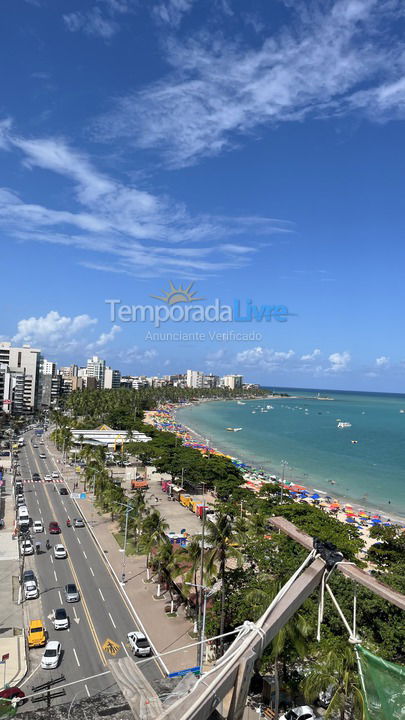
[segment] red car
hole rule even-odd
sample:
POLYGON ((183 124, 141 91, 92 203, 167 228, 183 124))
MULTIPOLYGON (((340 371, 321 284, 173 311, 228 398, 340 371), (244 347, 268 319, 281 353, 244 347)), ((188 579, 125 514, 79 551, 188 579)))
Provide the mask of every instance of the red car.
POLYGON ((25 693, 19 688, 15 686, 16 687, 9 687, 0 691, 0 697, 9 700, 14 700, 14 699, 18 700, 18 704, 23 701, 25 697, 25 693))
POLYGON ((61 531, 59 524, 55 521, 51 521, 49 524, 49 533, 52 534, 59 534, 61 531))

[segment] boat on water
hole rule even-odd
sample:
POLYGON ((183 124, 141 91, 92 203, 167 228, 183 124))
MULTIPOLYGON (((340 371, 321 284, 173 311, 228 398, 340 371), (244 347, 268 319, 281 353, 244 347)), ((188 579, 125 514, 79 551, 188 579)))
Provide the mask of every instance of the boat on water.
POLYGON ((358 444, 358 441, 356 440, 351 440, 351 443, 354 444, 358 444))
POLYGON ((237 399, 237 404, 240 405, 245 405, 246 403, 242 401, 238 400, 237 399))
POLYGON ((270 405, 267 405, 266 408, 267 410, 271 410, 274 409, 274 406, 270 405))
POLYGON ((399 413, 400 412, 402 415, 403 413, 404 415, 405 411, 404 409, 400 409, 399 413))
POLYGON ((347 428, 352 426, 351 423, 340 421, 342 422, 338 422, 337 427, 338 428, 347 428))
POLYGON ((224 428, 228 431, 237 432, 242 430, 242 428, 241 427, 237 428, 227 427, 228 428, 224 428))

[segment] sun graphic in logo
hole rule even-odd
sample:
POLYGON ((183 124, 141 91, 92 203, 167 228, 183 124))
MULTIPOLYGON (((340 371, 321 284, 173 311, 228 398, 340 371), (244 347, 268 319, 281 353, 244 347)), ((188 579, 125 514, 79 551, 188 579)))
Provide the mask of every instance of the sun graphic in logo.
POLYGON ((170 305, 182 302, 186 303, 205 299, 206 298, 196 297, 196 293, 192 289, 194 284, 193 282, 188 285, 188 287, 184 288, 180 284, 177 289, 170 280, 169 285, 169 291, 162 291, 164 295, 160 296, 150 295, 154 298, 165 302, 170 305))

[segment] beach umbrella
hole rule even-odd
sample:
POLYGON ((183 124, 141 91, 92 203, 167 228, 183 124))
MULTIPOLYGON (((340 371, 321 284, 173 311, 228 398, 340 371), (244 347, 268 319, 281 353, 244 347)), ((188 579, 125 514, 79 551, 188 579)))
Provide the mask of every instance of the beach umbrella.
POLYGON ((302 498, 307 497, 308 497, 309 493, 305 491, 304 491, 300 493, 300 495, 302 498))
POLYGON ((381 524, 381 520, 379 519, 372 519, 371 523, 375 525, 377 524, 381 524))
POLYGON ((354 523, 356 522, 354 517, 346 517, 346 522, 349 523, 354 523))
POLYGON ((386 526, 391 526, 391 523, 389 522, 384 522, 383 525, 386 526))
POLYGON ((319 499, 320 497, 321 496, 317 493, 313 493, 310 497, 313 499, 319 499))

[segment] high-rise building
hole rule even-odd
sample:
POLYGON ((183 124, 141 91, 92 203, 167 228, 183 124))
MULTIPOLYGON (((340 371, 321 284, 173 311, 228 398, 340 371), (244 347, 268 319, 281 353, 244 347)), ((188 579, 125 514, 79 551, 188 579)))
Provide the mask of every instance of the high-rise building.
POLYGON ((39 370, 40 374, 44 375, 48 375, 55 376, 56 374, 56 363, 52 361, 47 360, 41 356, 39 364, 39 370))
POLYGON ((86 374, 87 378, 96 378, 98 385, 98 387, 103 388, 104 384, 104 377, 106 362, 97 356, 93 356, 92 358, 87 361, 86 374))
POLYGON ((228 388, 232 390, 242 388, 243 382, 243 375, 226 375, 221 378, 221 385, 228 388))
POLYGON ((192 388, 202 388, 204 380, 204 373, 199 371, 193 370, 187 370, 186 379, 186 383, 187 387, 192 388))
POLYGON ((110 367, 106 367, 104 374, 104 389, 119 389, 121 386, 121 374, 119 370, 114 370, 110 367))
POLYGON ((219 376, 211 373, 209 374, 204 375, 203 382, 203 387, 212 389, 219 386, 220 380, 219 376))
POLYGON ((10 342, 2 342, 0 346, 0 366, 2 366, 2 396, 0 396, 0 404, 12 412, 19 413, 32 412, 36 409, 38 401, 38 389, 40 350, 32 348, 28 344, 21 347, 13 347, 10 342))

